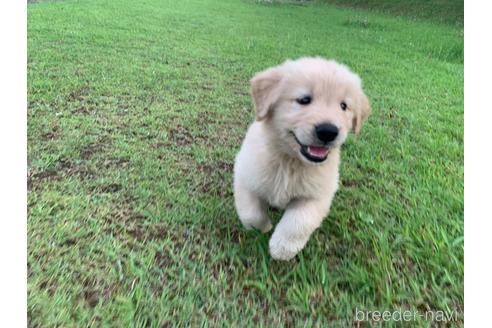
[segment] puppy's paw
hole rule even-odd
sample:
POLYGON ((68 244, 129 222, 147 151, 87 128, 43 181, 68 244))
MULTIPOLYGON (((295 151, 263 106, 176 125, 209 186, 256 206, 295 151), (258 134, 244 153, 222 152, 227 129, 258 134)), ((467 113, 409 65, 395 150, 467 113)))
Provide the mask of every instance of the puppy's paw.
POLYGON ((263 234, 271 230, 273 226, 272 225, 271 221, 267 218, 262 218, 264 219, 241 219, 241 221, 244 227, 249 230, 254 229, 260 230, 263 234))
POLYGON ((304 244, 300 244, 296 242, 283 237, 281 233, 274 233, 272 237, 269 242, 269 246, 270 254, 274 259, 287 261, 295 257, 298 252, 303 248, 304 244))

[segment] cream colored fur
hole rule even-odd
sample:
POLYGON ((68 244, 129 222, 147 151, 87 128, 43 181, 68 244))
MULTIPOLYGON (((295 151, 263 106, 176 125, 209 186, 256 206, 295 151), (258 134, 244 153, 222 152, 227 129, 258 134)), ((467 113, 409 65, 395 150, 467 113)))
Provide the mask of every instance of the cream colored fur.
POLYGON ((276 227, 269 243, 270 254, 274 259, 287 260, 292 258, 303 248, 313 232, 327 215, 334 195, 338 187, 340 154, 340 148, 350 131, 358 133, 363 121, 368 117, 370 110, 369 102, 363 92, 360 78, 343 65, 320 58, 302 58, 295 61, 287 61, 281 65, 256 74, 251 81, 252 95, 256 110, 256 120, 249 128, 239 153, 236 158, 234 170, 234 188, 235 204, 240 220, 246 228, 255 228, 267 233, 273 226, 267 215, 267 206, 285 209, 285 213, 276 227), (316 124, 329 123, 336 125, 339 130, 338 138, 330 145, 327 158, 321 163, 314 163, 301 154, 299 142, 305 145, 315 145, 318 141, 314 132, 316 124), (309 105, 301 105, 295 100, 307 94, 313 98, 309 105), (341 102, 346 102, 348 109, 342 110, 340 106, 341 102))

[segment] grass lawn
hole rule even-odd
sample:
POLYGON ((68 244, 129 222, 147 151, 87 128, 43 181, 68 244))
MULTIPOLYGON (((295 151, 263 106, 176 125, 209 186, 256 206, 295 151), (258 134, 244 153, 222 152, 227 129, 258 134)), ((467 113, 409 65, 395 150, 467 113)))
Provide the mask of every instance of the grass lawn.
MULTIPOLYGON (((28 4, 28 318, 30 326, 242 326, 317 326, 344 327, 353 325, 355 310, 461 310, 463 305, 463 26, 399 17, 352 8, 341 8, 318 2, 300 5, 285 3, 266 4, 251 0, 132 1, 128 0, 69 0, 28 4), (299 256, 292 262, 273 262, 268 253, 268 235, 243 230, 235 212, 231 185, 233 160, 254 113, 249 94, 249 79, 256 71, 302 55, 320 55, 346 63, 361 76, 374 111, 358 138, 351 138, 344 147, 340 186, 330 213, 299 256)), ((276 221, 282 213, 272 212, 276 221)))
POLYGON ((464 14, 464 0, 316 0, 317 2, 335 4, 339 6, 346 7, 362 8, 367 10, 376 11, 398 16, 403 16, 418 19, 463 26, 464 14))

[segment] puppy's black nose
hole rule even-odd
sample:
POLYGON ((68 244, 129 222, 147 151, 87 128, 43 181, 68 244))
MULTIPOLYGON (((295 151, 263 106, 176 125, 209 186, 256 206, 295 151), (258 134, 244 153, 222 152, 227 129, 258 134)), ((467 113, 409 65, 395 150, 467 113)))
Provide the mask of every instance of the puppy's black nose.
POLYGON ((322 142, 327 143, 333 141, 337 136, 339 132, 338 128, 334 125, 330 123, 325 123, 319 125, 315 127, 316 134, 319 140, 324 141, 322 142))

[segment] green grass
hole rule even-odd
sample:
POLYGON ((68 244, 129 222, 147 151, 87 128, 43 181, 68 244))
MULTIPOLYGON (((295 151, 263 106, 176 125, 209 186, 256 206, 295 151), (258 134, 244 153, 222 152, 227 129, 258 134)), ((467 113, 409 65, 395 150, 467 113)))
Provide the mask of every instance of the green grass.
MULTIPOLYGON (((344 327, 352 325, 355 309, 376 310, 413 309, 417 311, 463 309, 463 27, 391 16, 354 9, 340 9, 324 4, 268 4, 245 0, 226 1, 204 0, 177 1, 83 0, 32 3, 28 7, 28 317, 30 326, 265 326, 317 326, 344 327), (268 235, 243 230, 236 215, 231 187, 233 159, 254 113, 248 93, 250 77, 258 70, 302 55, 320 55, 344 62, 361 75, 374 112, 358 138, 351 138, 344 147, 340 187, 328 217, 295 261, 285 263, 271 260, 268 253, 268 235)), ((277 221, 281 213, 271 213, 277 221)))
POLYGON ((343 7, 358 8, 380 12, 395 16, 402 16, 418 20, 423 20, 460 26, 464 25, 464 0, 317 0, 317 2, 334 4, 343 7))

